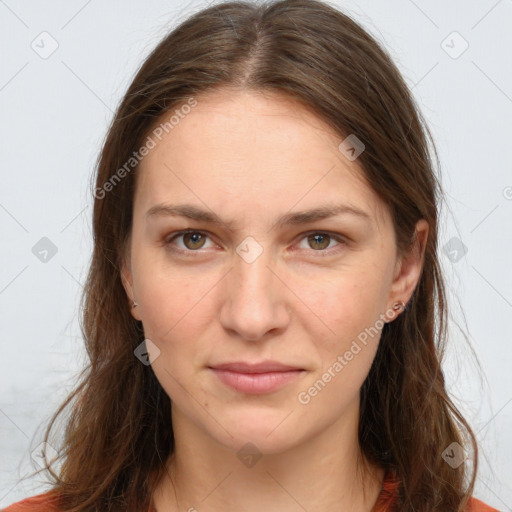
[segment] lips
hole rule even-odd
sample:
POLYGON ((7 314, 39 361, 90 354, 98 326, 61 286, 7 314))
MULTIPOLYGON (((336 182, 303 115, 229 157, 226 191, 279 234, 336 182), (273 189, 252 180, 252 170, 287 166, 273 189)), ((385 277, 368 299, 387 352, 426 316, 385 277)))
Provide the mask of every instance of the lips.
POLYGON ((281 372, 301 370, 303 368, 283 364, 275 361, 264 361, 259 363, 237 362, 231 362, 212 366, 211 368, 215 369, 248 374, 262 373, 281 372))
POLYGON ((233 362, 216 365, 209 368, 218 379, 224 384, 239 392, 250 394, 259 394, 270 393, 283 387, 305 374, 305 370, 299 367, 287 365, 274 361, 265 361, 259 363, 237 362, 233 362))

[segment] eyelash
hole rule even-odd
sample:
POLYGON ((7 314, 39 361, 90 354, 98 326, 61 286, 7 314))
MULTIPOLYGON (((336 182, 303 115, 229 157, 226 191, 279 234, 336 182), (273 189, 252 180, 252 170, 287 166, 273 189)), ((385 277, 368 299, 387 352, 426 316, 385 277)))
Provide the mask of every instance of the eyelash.
MULTIPOLYGON (((323 235, 327 235, 339 244, 334 247, 317 250, 310 249, 311 252, 317 253, 316 255, 320 257, 325 256, 329 256, 339 251, 347 242, 345 238, 335 233, 320 231, 312 231, 303 234, 300 240, 301 241, 309 236, 318 234, 323 235)), ((176 239, 187 234, 199 234, 211 238, 207 232, 199 230, 184 230, 171 234, 164 239, 164 245, 172 251, 189 256, 194 257, 194 253, 201 253, 201 249, 195 250, 177 248, 171 244, 176 239)))

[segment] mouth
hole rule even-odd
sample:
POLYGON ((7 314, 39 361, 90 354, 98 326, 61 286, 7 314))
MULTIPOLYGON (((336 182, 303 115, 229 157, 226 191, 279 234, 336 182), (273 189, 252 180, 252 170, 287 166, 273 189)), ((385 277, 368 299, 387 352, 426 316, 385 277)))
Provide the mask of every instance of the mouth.
POLYGON ((266 361, 259 363, 236 362, 217 365, 208 367, 219 380, 225 385, 241 393, 254 394, 264 394, 276 391, 299 378, 306 373, 305 369, 299 367, 287 365, 274 361, 266 361))

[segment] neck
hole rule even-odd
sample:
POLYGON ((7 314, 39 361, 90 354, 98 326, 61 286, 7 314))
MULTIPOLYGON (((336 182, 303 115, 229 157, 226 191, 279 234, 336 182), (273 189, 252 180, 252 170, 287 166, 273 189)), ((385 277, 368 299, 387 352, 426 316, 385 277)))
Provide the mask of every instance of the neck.
MULTIPOLYGON (((175 449, 167 460, 166 469, 153 494, 153 501, 157 511, 218 512, 229 512, 243 510, 248 512, 273 511, 321 510, 325 512, 337 512, 345 510, 371 511, 381 490, 385 471, 381 468, 367 463, 360 450, 357 435, 357 422, 347 418, 348 414, 315 437, 279 453, 265 454, 254 463, 242 464, 236 452, 218 443, 184 416, 177 413, 173 415, 173 428, 175 436, 175 449)), ((359 403, 352 413, 357 417, 359 403)))

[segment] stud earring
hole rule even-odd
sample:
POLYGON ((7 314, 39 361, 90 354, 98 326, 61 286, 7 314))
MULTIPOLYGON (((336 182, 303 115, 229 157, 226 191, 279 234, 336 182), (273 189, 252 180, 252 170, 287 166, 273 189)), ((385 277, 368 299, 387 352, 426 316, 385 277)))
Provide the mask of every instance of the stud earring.
POLYGON ((134 308, 139 305, 134 301, 133 302, 131 306, 133 308, 134 308))
POLYGON ((402 301, 398 301, 393 304, 393 306, 392 306, 394 311, 401 311, 405 310, 406 304, 402 301))

